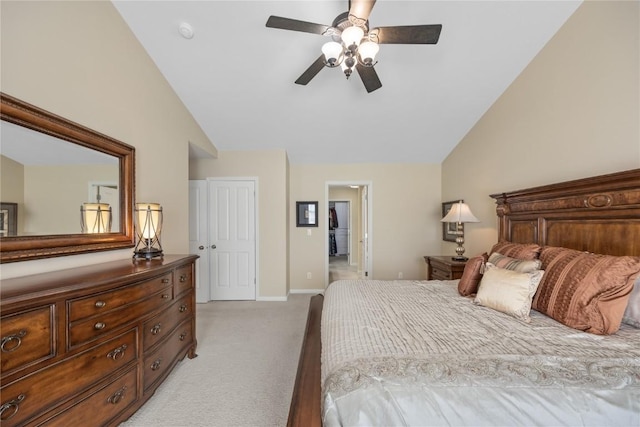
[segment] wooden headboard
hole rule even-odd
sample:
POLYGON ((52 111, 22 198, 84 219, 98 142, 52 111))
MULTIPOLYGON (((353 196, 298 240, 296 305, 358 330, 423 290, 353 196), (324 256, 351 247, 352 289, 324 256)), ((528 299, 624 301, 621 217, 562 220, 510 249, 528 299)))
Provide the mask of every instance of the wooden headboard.
POLYGON ((541 245, 558 246, 608 255, 629 255, 640 256, 640 168, 627 171, 505 193, 490 195, 496 200, 499 223, 499 240, 506 240, 518 243, 537 243, 541 245))

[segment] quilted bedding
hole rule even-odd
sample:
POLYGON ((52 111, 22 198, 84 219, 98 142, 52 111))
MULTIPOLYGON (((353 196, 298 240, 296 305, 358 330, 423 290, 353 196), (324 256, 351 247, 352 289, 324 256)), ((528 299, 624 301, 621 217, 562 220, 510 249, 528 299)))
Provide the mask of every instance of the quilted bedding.
POLYGON ((343 280, 332 283, 326 290, 321 328, 322 348, 323 420, 325 426, 382 426, 471 425, 475 426, 526 425, 593 425, 640 426, 640 330, 625 325, 614 335, 604 336, 585 333, 569 328, 542 314, 532 311, 530 324, 524 323, 505 314, 473 304, 472 300, 458 295, 455 281, 412 281, 343 280))

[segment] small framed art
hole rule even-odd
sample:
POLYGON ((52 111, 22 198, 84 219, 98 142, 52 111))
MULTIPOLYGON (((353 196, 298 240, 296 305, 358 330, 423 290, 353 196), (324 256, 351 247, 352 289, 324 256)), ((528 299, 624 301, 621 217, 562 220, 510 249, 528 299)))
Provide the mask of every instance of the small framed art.
MULTIPOLYGON (((456 238, 459 234, 458 231, 464 231, 464 224, 460 224, 460 230, 458 230, 458 223, 443 222, 442 225, 442 237, 444 241, 455 242, 456 238)), ((442 218, 444 218, 454 204, 459 202, 462 200, 451 201, 442 203, 442 218)))
POLYGON ((300 202, 296 202, 296 223, 297 227, 318 227, 318 201, 309 202, 311 201, 302 201, 300 202))

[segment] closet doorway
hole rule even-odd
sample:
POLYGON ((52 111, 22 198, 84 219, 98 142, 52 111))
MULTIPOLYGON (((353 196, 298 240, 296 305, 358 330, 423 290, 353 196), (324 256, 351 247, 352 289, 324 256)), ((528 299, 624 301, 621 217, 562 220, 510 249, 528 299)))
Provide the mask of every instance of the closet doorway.
POLYGON ((325 265, 325 277, 326 285, 336 280, 345 279, 355 279, 367 277, 372 277, 371 268, 371 196, 371 182, 330 182, 326 182, 327 218, 325 265))

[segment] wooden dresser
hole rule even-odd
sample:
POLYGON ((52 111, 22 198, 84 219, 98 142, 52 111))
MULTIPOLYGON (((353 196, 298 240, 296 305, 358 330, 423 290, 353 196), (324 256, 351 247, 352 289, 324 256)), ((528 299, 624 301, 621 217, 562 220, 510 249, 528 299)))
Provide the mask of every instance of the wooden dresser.
POLYGON ((124 260, 0 281, 1 389, 0 421, 3 427, 29 425, 75 426, 80 425, 116 425, 129 417, 150 397, 176 364, 186 356, 196 358, 195 313, 195 256, 165 255, 163 259, 133 261, 124 260))

